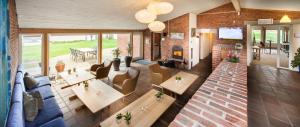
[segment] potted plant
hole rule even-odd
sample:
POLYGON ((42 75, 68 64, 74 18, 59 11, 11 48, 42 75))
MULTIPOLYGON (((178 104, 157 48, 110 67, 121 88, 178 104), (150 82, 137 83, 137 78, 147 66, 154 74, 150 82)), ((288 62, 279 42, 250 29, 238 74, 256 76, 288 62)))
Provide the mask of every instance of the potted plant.
POLYGON ((177 76, 175 77, 176 83, 180 82, 182 78, 179 76, 177 76))
POLYGON ((123 114, 124 120, 125 120, 127 125, 131 124, 130 123, 131 117, 131 113, 127 111, 125 114, 124 116, 123 114))
POLYGON ((294 68, 298 67, 299 68, 298 72, 300 73, 300 48, 298 48, 297 51, 297 53, 295 53, 294 60, 291 61, 291 66, 294 68))
POLYGON ((120 114, 117 114, 116 119, 116 121, 118 124, 121 123, 122 117, 123 117, 122 113, 118 113, 120 114))
POLYGON ((125 56, 125 61, 126 67, 130 67, 130 66, 132 59, 132 53, 131 55, 132 51, 132 46, 129 42, 127 49, 128 53, 128 56, 125 56))
POLYGON ((159 101, 162 99, 162 98, 164 94, 162 91, 158 91, 155 95, 155 96, 158 102, 159 101))
POLYGON ((59 72, 63 72, 65 67, 65 63, 61 60, 59 60, 59 62, 58 60, 55 66, 55 67, 58 73, 59 72))
POLYGON ((236 53, 229 52, 227 56, 228 57, 227 60, 228 62, 237 63, 239 62, 239 55, 236 53))
POLYGON ((121 61, 119 58, 120 52, 119 48, 117 48, 112 51, 114 57, 113 62, 114 69, 115 71, 119 71, 119 68, 121 61))

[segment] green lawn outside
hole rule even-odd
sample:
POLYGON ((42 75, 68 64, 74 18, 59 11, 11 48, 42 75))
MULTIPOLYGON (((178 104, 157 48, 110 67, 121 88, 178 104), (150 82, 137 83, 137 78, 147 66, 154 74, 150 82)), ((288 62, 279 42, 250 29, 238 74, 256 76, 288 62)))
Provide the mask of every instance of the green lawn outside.
MULTIPOLYGON (((84 40, 80 41, 64 42, 50 42, 49 48, 50 54, 49 53, 50 58, 57 57, 57 56, 66 55, 70 53, 70 49, 69 48, 79 49, 80 48, 93 48, 97 47, 97 40, 88 41, 84 40)), ((23 55, 22 53, 23 58, 22 58, 24 62, 31 61, 36 61, 41 59, 41 46, 39 45, 35 45, 31 46, 23 46, 23 55)), ((102 45, 103 49, 109 48, 113 48, 117 47, 117 40, 111 39, 103 39, 102 45)))
MULTIPOLYGON (((277 43, 277 31, 273 30, 268 31, 267 29, 266 36, 266 41, 271 40, 272 40, 272 43, 277 43)), ((257 44, 258 43, 261 41, 261 34, 260 30, 253 30, 252 33, 255 38, 257 44)), ((282 39, 280 39, 281 41, 282 43, 282 39)))

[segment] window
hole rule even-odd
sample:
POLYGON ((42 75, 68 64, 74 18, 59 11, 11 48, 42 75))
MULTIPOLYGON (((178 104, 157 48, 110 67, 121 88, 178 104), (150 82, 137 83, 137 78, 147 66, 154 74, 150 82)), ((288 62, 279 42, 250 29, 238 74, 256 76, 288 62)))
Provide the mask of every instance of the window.
POLYGON ((277 43, 277 30, 266 30, 266 40, 267 42, 271 41, 273 43, 277 43))
POLYGON ((50 74, 55 74, 60 71, 55 67, 57 63, 62 62, 65 64, 64 70, 71 69, 71 68, 84 69, 84 70, 89 68, 92 64, 98 63, 98 50, 98 42, 97 35, 91 34, 53 34, 49 36, 49 70, 50 74))
POLYGON ((23 34, 25 35, 21 35, 22 39, 22 63, 26 72, 30 73, 32 75, 41 75, 42 73, 42 35, 40 34, 23 34))
POLYGON ((253 38, 253 42, 259 43, 260 41, 261 43, 261 30, 253 30, 252 32, 253 38), (255 40, 254 41, 254 39, 255 39, 255 40))
POLYGON ((112 50, 119 48, 120 52, 119 59, 120 57, 121 61, 124 61, 124 59, 123 57, 128 55, 128 45, 130 42, 130 34, 128 33, 123 33, 121 34, 103 34, 102 37, 102 61, 109 60, 113 60, 114 57, 112 52, 114 51, 112 50))

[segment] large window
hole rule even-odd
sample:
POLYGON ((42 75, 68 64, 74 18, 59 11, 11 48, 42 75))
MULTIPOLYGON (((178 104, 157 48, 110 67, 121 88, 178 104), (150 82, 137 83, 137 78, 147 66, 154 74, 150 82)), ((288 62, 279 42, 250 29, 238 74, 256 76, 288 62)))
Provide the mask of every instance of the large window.
POLYGON ((277 33, 279 31, 275 30, 266 30, 266 40, 267 42, 271 41, 272 43, 276 43, 277 45, 277 36, 278 38, 277 33))
POLYGON ((259 43, 260 41, 261 43, 261 30, 253 30, 252 32, 253 38, 253 42, 259 43), (254 39, 255 39, 255 40, 254 41, 254 39))
POLYGON ((124 33, 120 34, 103 34, 102 37, 102 60, 113 60, 114 56, 113 55, 113 50, 117 49, 117 47, 120 51, 120 54, 119 59, 120 57, 121 61, 124 61, 124 56, 127 56, 128 54, 128 44, 130 44, 130 34, 124 33))
POLYGON ((21 34, 22 40, 22 64, 24 65, 25 71, 31 74, 32 75, 41 75, 42 73, 42 35, 40 34, 23 34, 22 36, 21 34))
POLYGON ((49 70, 50 74, 54 74, 58 72, 57 68, 55 68, 56 64, 62 62, 66 65, 64 70, 76 67, 78 69, 87 69, 93 64, 97 63, 97 58, 98 54, 97 47, 98 42, 97 35, 89 34, 72 34, 74 35, 66 34, 53 34, 49 36, 49 70))

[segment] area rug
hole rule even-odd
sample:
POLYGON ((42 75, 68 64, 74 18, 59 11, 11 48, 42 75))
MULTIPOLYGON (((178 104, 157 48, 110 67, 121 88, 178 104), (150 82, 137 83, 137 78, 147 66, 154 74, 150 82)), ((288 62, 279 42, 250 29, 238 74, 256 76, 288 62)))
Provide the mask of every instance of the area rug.
POLYGON ((136 61, 136 63, 144 65, 148 65, 152 63, 151 62, 147 60, 140 60, 136 61))

